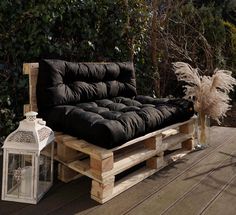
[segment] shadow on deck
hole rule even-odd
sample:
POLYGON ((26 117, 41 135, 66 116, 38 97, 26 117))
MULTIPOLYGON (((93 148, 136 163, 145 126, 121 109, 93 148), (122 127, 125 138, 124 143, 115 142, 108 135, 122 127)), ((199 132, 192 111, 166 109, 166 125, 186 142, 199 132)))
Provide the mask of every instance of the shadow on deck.
MULTIPOLYGON (((211 138, 212 142, 210 147, 201 151, 192 152, 182 159, 170 165, 116 197, 102 205, 90 199, 90 179, 85 176, 66 184, 56 180, 53 186, 50 190, 38 204, 34 205, 4 201, 0 201, 0 215, 16 214, 29 215, 45 214, 56 215, 64 214, 68 215, 73 214, 83 215, 87 214, 92 215, 107 215, 130 214, 134 215, 165 214, 181 215, 204 214, 219 214, 232 215, 236 214, 236 128, 216 127, 212 127, 211 138)), ((0 165, 2 168, 2 155, 0 165)), ((0 177, 2 173, 2 169, 0 169, 0 177)))

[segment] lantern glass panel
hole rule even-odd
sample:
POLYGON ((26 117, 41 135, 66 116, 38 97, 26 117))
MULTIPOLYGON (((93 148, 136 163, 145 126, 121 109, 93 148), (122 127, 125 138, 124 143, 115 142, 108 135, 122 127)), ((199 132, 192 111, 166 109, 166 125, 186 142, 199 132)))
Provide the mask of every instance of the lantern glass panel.
POLYGON ((38 191, 39 198, 42 193, 44 193, 48 190, 52 183, 52 150, 53 144, 51 144, 47 146, 40 152, 39 161, 39 176, 38 191))
POLYGON ((33 182, 32 177, 33 179, 33 159, 32 155, 28 154, 17 154, 9 153, 8 160, 8 167, 7 172, 8 170, 7 191, 7 195, 14 197, 21 198, 32 198, 33 192, 32 193, 33 182))

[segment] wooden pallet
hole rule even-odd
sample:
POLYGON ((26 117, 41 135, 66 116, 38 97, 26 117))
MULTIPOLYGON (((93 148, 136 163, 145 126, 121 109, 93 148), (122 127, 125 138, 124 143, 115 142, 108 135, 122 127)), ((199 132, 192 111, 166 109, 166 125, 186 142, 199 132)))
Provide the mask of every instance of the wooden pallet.
MULTIPOLYGON (((158 171, 159 170, 170 163, 180 158, 193 149, 193 136, 194 120, 193 118, 185 122, 178 123, 157 131, 145 135, 127 142, 122 145, 110 150, 102 148, 72 136, 61 133, 55 133, 56 149, 55 160, 60 162, 58 169, 58 178, 65 182, 72 180, 82 175, 88 176, 92 179, 91 198, 101 203, 105 202, 158 171), (122 174, 135 167, 135 171, 126 174, 123 177, 122 174), (172 149, 172 153, 168 152, 172 149)), ((37 111, 36 96, 36 88, 38 69, 38 62, 31 64, 24 64, 23 68, 24 74, 29 74, 29 98, 30 104, 24 106, 24 111, 37 111)))
MULTIPOLYGON (((153 174, 170 163, 184 156, 193 149, 193 123, 194 119, 190 119, 189 121, 173 125, 159 131, 153 132, 139 138, 137 138, 126 143, 121 146, 108 150, 94 145, 82 140, 66 135, 60 135, 57 139, 57 145, 64 145, 57 148, 57 152, 58 160, 66 167, 91 178, 92 179, 91 198, 101 203, 105 202, 146 178, 153 174), (135 171, 118 180, 117 177, 121 173, 143 162, 146 164, 139 168, 135 171), (181 142, 181 148, 172 152, 174 153, 165 154, 166 151, 181 142), (72 162, 71 158, 77 156, 72 162), (68 149, 68 153, 64 152, 68 149)), ((68 176, 64 176, 68 181, 68 176)))

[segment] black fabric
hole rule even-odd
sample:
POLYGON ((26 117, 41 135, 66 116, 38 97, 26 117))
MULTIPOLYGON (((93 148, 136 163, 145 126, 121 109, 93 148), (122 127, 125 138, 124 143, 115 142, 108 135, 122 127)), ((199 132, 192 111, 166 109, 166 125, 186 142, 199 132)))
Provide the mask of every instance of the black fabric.
POLYGON ((39 70, 37 86, 37 101, 39 110, 46 109, 58 105, 65 105, 69 104, 73 105, 80 102, 92 101, 96 99, 111 98, 118 96, 132 97, 136 95, 136 86, 134 68, 132 62, 116 63, 76 63, 59 60, 42 60, 39 64, 39 70))
POLYGON ((41 116, 47 121, 47 125, 57 131, 62 131, 66 133, 86 140, 92 143, 109 149, 122 144, 127 141, 153 131, 175 123, 187 120, 193 115, 193 103, 183 99, 156 99, 146 96, 138 96, 132 97, 136 94, 133 63, 120 63, 98 64, 71 63, 63 61, 57 61, 48 60, 43 62, 39 72, 37 91, 39 111, 41 116), (107 81, 107 77, 119 79, 118 83, 122 83, 125 87, 124 89, 119 88, 117 91, 116 85, 109 85, 107 81), (81 84, 76 85, 80 90, 71 92, 71 87, 70 83, 74 83, 74 79, 81 84), (107 88, 99 87, 94 83, 101 83, 107 88), (87 86, 86 90, 82 91, 80 86, 87 86), (83 68, 86 65, 87 70, 83 68), (62 87, 65 91, 61 90, 62 87))

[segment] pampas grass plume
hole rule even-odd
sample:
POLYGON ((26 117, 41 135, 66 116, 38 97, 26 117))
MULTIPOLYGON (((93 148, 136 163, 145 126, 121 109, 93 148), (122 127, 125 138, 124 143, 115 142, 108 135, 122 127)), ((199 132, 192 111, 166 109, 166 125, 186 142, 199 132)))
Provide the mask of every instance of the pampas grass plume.
POLYGON ((184 85, 185 91, 185 98, 190 99, 194 102, 194 108, 196 112, 210 116, 211 118, 215 120, 220 124, 220 119, 226 116, 226 113, 231 107, 229 103, 230 101, 229 92, 234 90, 234 86, 236 85, 236 80, 232 76, 232 72, 227 70, 223 70, 215 69, 215 70, 212 76, 200 76, 198 69, 192 68, 189 64, 182 62, 173 63, 174 70, 178 80, 183 81, 187 84, 184 85))

